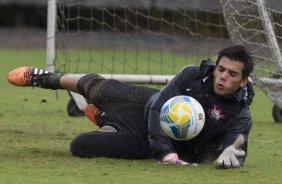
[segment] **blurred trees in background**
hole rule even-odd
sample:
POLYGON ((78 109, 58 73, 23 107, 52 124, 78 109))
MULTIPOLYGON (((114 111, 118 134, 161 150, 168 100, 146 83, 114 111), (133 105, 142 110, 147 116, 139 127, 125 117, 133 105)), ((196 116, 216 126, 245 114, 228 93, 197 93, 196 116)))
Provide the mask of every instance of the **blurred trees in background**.
MULTIPOLYGON (((165 32, 169 32, 173 31, 177 34, 190 34, 174 26, 172 31, 171 25, 162 24, 164 22, 144 19, 148 16, 158 17, 170 21, 172 18, 174 23, 183 26, 188 26, 192 31, 199 32, 204 35, 209 35, 221 37, 223 36, 228 37, 227 30, 220 28, 220 30, 208 28, 206 25, 202 26, 202 25, 191 21, 193 19, 184 19, 182 14, 187 14, 187 16, 192 17, 196 15, 198 19, 204 22, 211 22, 214 24, 225 24, 221 14, 209 12, 208 14, 199 12, 195 13, 198 10, 189 9, 179 11, 182 13, 172 11, 168 9, 162 10, 152 6, 150 9, 144 9, 144 7, 139 7, 142 14, 142 16, 137 16, 127 9, 129 8, 124 8, 108 7, 107 12, 111 14, 113 13, 117 15, 117 17, 125 18, 131 22, 137 21, 140 27, 148 30, 157 31, 161 29, 165 32), (213 29, 213 32, 209 31, 213 29)), ((29 3, 23 1, 16 3, 3 3, 4 0, 0 0, 0 27, 18 28, 25 27, 29 27, 42 29, 46 29, 47 25, 47 1, 38 1, 38 3, 29 3)), ((79 14, 87 16, 87 14, 91 14, 95 16, 96 21, 93 21, 93 25, 90 29, 89 24, 84 24, 80 21, 80 30, 97 31, 101 29, 102 25, 96 22, 102 22, 108 25, 116 25, 121 30, 125 29, 128 31, 135 28, 128 26, 124 27, 124 23, 115 18, 115 20, 109 15, 105 14, 103 9, 85 7, 80 9, 79 14)), ((77 27, 76 22, 69 22, 68 29, 72 29, 72 27, 77 27)), ((77 11, 76 8, 72 11, 64 13, 70 14, 76 17, 77 11)), ((58 14, 58 21, 63 15, 58 14)), ((61 29, 59 25, 57 29, 61 29)))
POLYGON ((17 28, 22 27, 36 27, 45 29, 47 24, 47 4, 46 6, 42 5, 43 6, 33 5, 26 5, 4 4, 0 4, 0 28, 3 27, 13 27, 17 28))

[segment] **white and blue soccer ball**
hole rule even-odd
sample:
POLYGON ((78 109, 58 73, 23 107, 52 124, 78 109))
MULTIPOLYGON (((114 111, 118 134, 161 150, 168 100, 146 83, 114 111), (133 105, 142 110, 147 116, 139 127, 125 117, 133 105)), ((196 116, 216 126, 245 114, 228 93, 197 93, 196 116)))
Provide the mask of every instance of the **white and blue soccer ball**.
POLYGON ((167 135, 173 139, 183 141, 192 139, 198 135, 204 127, 205 119, 205 113, 200 103, 195 99, 191 97, 181 95, 183 96, 176 96, 168 100, 163 106, 160 113, 160 123, 162 128, 167 135))

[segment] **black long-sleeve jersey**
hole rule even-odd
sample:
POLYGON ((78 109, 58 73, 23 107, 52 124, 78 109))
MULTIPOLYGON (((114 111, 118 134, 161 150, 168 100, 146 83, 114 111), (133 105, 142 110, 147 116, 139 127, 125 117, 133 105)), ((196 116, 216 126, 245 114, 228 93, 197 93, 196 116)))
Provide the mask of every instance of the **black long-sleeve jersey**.
MULTIPOLYGON (((173 78, 171 82, 167 85, 159 92, 150 97, 147 103, 148 129, 150 145, 154 157, 161 159, 166 154, 173 152, 180 154, 181 150, 176 149, 173 145, 176 141, 169 138, 162 130, 160 124, 160 110, 163 104, 169 99, 174 96, 181 95, 187 95, 192 97, 199 101, 205 112, 205 124, 203 129, 199 135, 192 141, 205 142, 222 136, 223 148, 227 147, 233 143, 239 134, 243 135, 245 139, 245 143, 241 148, 247 152, 248 136, 252 126, 252 122, 249 107, 253 99, 254 93, 251 82, 249 82, 246 87, 242 88, 236 93, 234 95, 226 96, 220 96, 214 93, 213 88, 213 71, 215 67, 210 60, 204 60, 199 67, 197 66, 187 66, 178 74, 173 78)), ((181 144, 189 144, 189 141, 182 141, 181 144)))

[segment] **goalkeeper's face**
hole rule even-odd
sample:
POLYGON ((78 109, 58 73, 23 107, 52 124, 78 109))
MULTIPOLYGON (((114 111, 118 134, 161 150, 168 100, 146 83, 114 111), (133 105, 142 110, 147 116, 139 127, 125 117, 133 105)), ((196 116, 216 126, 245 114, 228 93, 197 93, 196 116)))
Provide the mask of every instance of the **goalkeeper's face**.
POLYGON ((233 94, 238 91, 239 88, 243 87, 247 84, 248 80, 246 77, 246 79, 242 79, 242 74, 244 67, 244 63, 243 63, 239 61, 233 60, 227 57, 222 57, 218 63, 213 73, 214 78, 213 83, 214 92, 219 95, 226 95, 233 94))

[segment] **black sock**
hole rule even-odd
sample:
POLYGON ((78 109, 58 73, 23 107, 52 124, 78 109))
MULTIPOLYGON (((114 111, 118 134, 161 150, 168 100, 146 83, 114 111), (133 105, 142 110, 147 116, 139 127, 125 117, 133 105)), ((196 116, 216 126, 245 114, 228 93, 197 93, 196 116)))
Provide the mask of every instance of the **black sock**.
POLYGON ((60 84, 60 79, 63 75, 55 73, 51 73, 47 75, 45 75, 47 76, 42 79, 40 87, 48 89, 56 90, 57 89, 63 89, 60 84))

